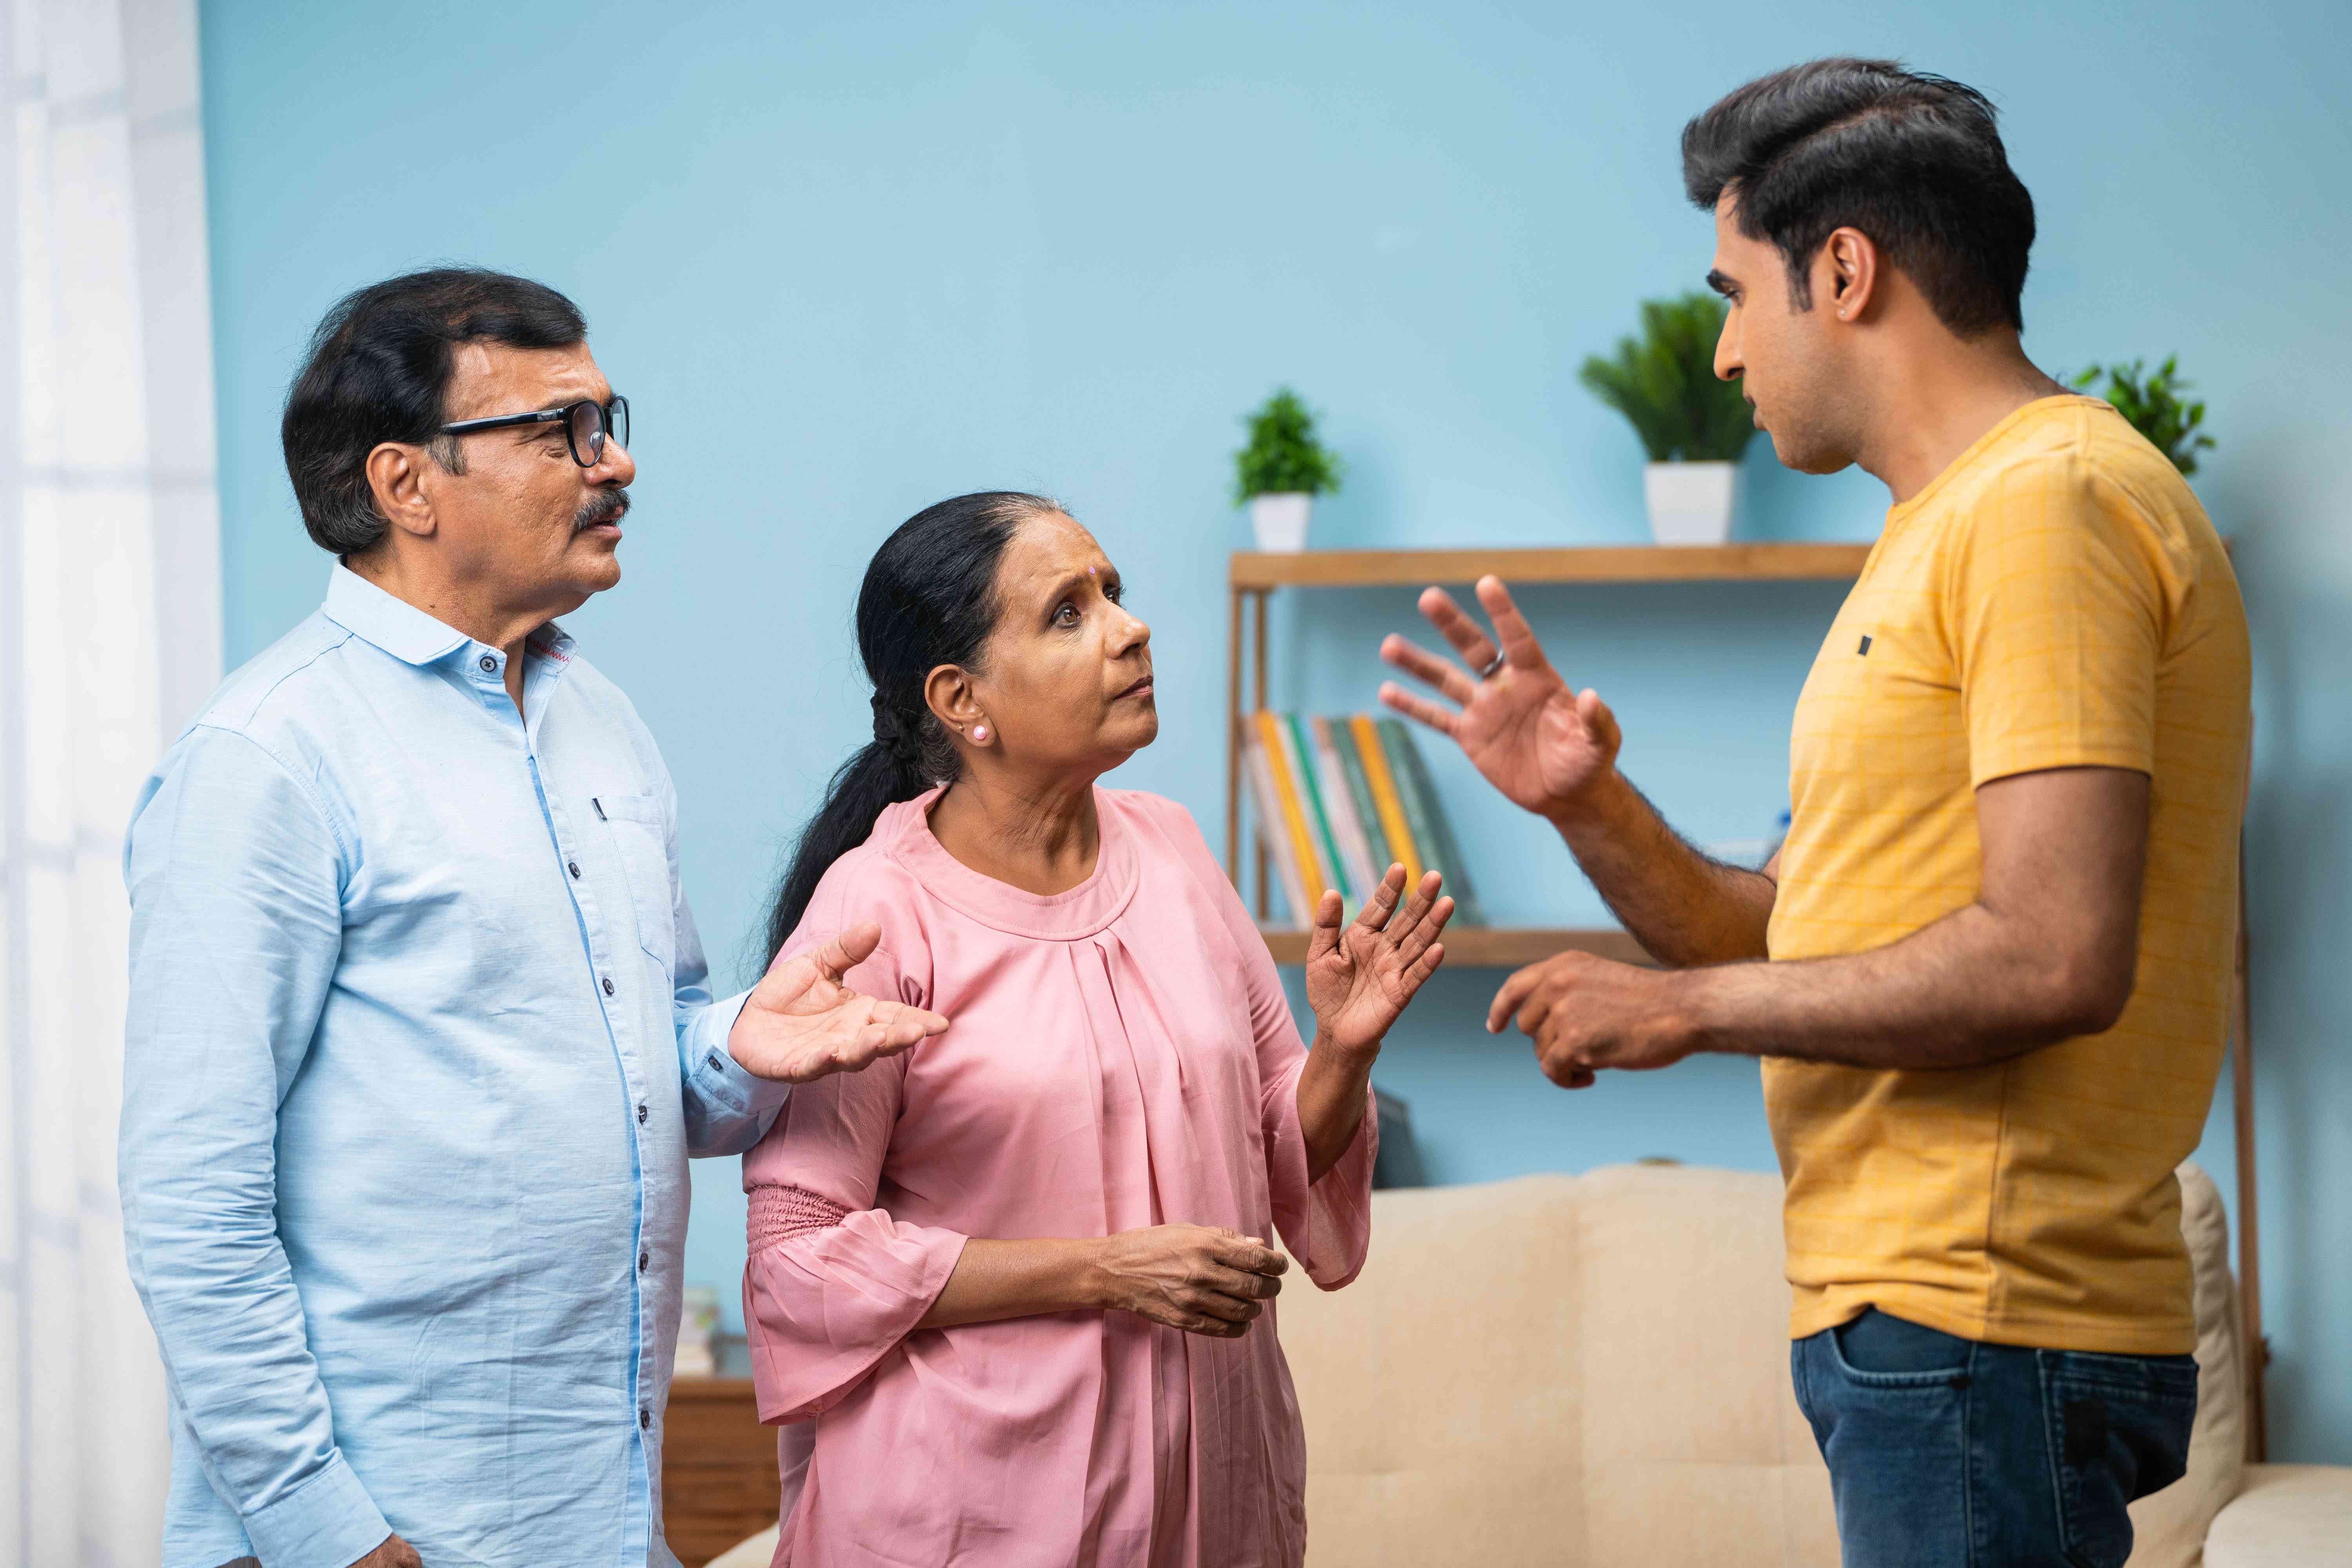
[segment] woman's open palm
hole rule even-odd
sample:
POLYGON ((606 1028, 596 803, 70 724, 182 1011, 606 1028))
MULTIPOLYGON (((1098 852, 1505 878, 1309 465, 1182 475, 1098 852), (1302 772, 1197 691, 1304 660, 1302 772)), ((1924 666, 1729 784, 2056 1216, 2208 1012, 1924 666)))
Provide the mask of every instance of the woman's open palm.
POLYGON ((1380 689, 1384 704, 1454 739, 1485 778, 1522 808, 1545 816, 1565 807, 1613 766, 1622 737, 1613 716, 1594 691, 1574 692, 1552 667, 1502 582, 1489 575, 1475 585, 1479 599, 1492 620, 1507 662, 1488 679, 1472 674, 1493 662, 1497 647, 1443 589, 1425 589, 1419 607, 1470 668, 1436 656, 1393 633, 1382 642, 1382 658, 1458 703, 1458 711, 1390 682, 1380 689))
POLYGON ((1444 949, 1438 939, 1454 907, 1452 898, 1440 898, 1441 875, 1430 870, 1400 912, 1406 875, 1403 866, 1392 864, 1355 921, 1343 925, 1344 906, 1339 893, 1327 889, 1316 911, 1305 971, 1307 994, 1322 1033, 1343 1048, 1359 1049, 1377 1045, 1426 979, 1442 963, 1444 949))

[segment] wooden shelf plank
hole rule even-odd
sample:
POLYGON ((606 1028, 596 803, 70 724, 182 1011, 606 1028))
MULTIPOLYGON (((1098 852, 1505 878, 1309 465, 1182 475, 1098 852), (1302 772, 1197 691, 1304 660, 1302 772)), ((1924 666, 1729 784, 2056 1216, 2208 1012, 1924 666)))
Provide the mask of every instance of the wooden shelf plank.
POLYGON ((1238 552, 1230 556, 1230 583, 1234 588, 1255 591, 1276 587, 1418 586, 1432 584, 1465 584, 1489 573, 1516 583, 1815 580, 1851 579, 1858 575, 1870 550, 1869 544, 1792 543, 1737 543, 1719 546, 1590 546, 1561 548, 1461 548, 1372 551, 1309 551, 1293 553, 1238 552))
MULTIPOLYGON (((1447 968, 1518 968, 1566 951, 1580 951, 1623 963, 1652 964, 1654 961, 1627 932, 1618 928, 1550 929, 1450 927, 1444 938, 1447 968)), ((1309 933, 1301 930, 1262 928, 1262 934, 1277 965, 1298 966, 1305 963, 1309 933)))

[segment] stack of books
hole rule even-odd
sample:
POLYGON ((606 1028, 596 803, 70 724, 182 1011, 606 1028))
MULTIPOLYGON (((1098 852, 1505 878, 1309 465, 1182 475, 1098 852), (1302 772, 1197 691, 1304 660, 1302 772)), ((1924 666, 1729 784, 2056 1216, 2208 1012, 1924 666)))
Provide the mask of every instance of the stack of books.
POLYGON ((1411 732, 1402 721, 1363 715, 1326 717, 1258 711, 1245 718, 1245 761, 1258 830, 1283 891, 1293 927, 1307 926, 1326 888, 1339 889, 1351 915, 1358 910, 1392 863, 1403 864, 1412 888, 1428 869, 1438 869, 1456 903, 1455 924, 1484 925, 1459 850, 1411 732))

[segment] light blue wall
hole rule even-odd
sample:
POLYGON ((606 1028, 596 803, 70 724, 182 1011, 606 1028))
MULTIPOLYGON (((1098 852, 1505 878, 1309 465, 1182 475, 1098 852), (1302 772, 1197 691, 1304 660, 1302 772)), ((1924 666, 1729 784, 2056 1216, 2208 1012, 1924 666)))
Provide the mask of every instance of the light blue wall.
MULTIPOLYGON (((304 5, 206 0, 203 15, 230 656, 249 657, 316 605, 327 563, 301 536, 277 455, 277 407, 309 326, 344 289, 414 263, 455 257, 539 275, 582 300, 601 363, 636 405, 641 475, 622 589, 575 619, 588 652, 634 693, 667 753, 686 804, 685 872, 723 973, 734 975, 784 836, 866 724, 847 616, 862 563, 890 525, 946 493, 1003 484, 1058 493, 1099 532, 1157 629, 1164 738, 1118 781, 1174 795, 1219 833, 1223 556, 1244 534, 1223 493, 1240 412, 1286 379, 1322 408, 1353 479, 1316 521, 1322 544, 1586 542, 1642 537, 1636 443, 1575 384, 1574 365, 1624 328, 1635 300, 1696 282, 1711 231, 1678 197, 1675 138, 1684 118, 1750 75, 1821 52, 1892 52, 1991 90, 2043 222, 2027 305, 2031 348, 2049 365, 2178 350, 2210 397, 2221 446, 2198 487, 2240 551, 2257 637, 2260 754, 2252 823, 2264 1226, 2276 1449, 2290 1457, 2352 1461, 2352 1060, 2339 1044, 2352 996, 2352 708, 2343 698, 2352 584, 2352 418, 2345 410, 2352 58, 2339 5, 2073 6, 1831 4, 1512 8, 1476 4, 1100 5, 304 5)), ((1758 836, 1784 804, 1786 718, 1835 590, 1711 586, 1550 589, 1528 595, 1562 665, 1613 699, 1631 733, 1625 765, 1697 839, 1758 836)), ((1475 1024, 1496 974, 1441 975, 1383 1058, 1382 1079, 1412 1100, 1438 1178, 1455 1182, 1661 1153, 1747 1168, 1770 1165, 1753 1065, 1709 1060, 1566 1096, 1475 1024)), ((1369 703, 1377 635, 1409 619, 1408 595, 1364 594, 1279 607, 1283 704, 1369 703)), ((1598 912, 1562 852, 1433 757, 1497 914, 1572 921, 1598 912)), ((1751 535, 1866 539, 1884 498, 1863 476, 1809 481, 1779 472, 1758 446, 1751 535)), ((741 1221, 731 1162, 701 1169, 688 1272, 732 1295, 741 1221)), ((2228 1178, 2227 1110, 2204 1157, 2228 1178)))

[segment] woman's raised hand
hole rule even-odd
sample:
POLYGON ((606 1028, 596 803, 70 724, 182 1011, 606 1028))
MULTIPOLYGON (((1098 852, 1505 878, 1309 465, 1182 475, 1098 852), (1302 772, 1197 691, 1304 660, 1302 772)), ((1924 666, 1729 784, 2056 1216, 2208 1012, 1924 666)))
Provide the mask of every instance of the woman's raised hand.
POLYGON ((1450 897, 1440 898, 1441 874, 1428 871, 1400 912, 1406 875, 1403 866, 1392 864, 1354 921, 1342 927, 1344 906, 1339 892, 1327 890, 1315 914, 1305 972, 1306 990, 1321 1035, 1344 1049, 1363 1051, 1376 1047, 1425 980, 1441 963, 1444 952, 1439 937, 1455 905, 1450 897))
POLYGON ((1116 1233, 1097 1243, 1092 1295, 1106 1309, 1125 1310, 1183 1331, 1228 1339, 1240 1337, 1279 1289, 1288 1259, 1261 1241, 1223 1228, 1188 1224, 1171 1224, 1116 1233))
POLYGON ((1444 591, 1432 586, 1422 594, 1419 607, 1470 668, 1426 651, 1394 633, 1381 643, 1381 658, 1457 703, 1458 710, 1386 681, 1379 693, 1386 705, 1454 739, 1483 775, 1516 805, 1550 818, 1573 809, 1585 789, 1613 768, 1622 736, 1613 716, 1593 690, 1573 691, 1552 667, 1501 580, 1489 575, 1476 583, 1477 597, 1492 620, 1505 662, 1490 678, 1479 676, 1496 658, 1497 647, 1444 591))

